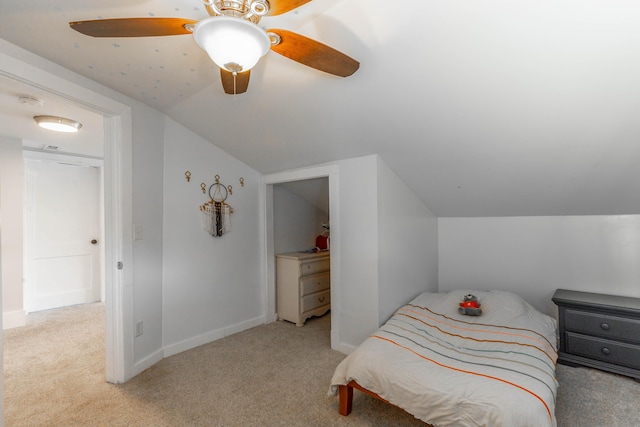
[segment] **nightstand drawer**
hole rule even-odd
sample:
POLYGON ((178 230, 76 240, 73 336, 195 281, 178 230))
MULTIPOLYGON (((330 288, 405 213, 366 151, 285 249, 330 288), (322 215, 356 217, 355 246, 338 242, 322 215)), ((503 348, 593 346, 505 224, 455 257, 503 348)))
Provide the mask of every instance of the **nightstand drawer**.
POLYGON ((640 369, 640 346, 618 342, 566 332, 567 351, 573 354, 618 365, 624 366, 635 369, 640 369))
POLYGON ((325 291, 305 296, 301 298, 301 312, 305 312, 322 306, 330 304, 330 290, 325 291))
POLYGON ((577 332, 609 339, 620 340, 628 342, 640 344, 640 321, 632 319, 595 313, 591 313, 579 310, 567 309, 565 313, 565 329, 569 331, 577 332))
POLYGON ((301 287, 301 296, 303 296, 324 290, 330 289, 330 272, 323 273, 307 276, 303 276, 300 281, 301 287))

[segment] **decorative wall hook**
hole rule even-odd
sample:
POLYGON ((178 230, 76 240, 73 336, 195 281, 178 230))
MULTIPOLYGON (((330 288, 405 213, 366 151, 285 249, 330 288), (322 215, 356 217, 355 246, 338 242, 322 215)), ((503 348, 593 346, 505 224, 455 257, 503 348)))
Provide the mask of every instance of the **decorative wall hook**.
POLYGON ((234 194, 232 192, 232 187, 233 186, 229 185, 227 187, 229 194, 230 195, 234 194))
POLYGON ((242 177, 240 177, 239 180, 241 187, 244 187, 244 178, 242 177))
POLYGON ((189 181, 190 183, 191 176, 191 172, 187 170, 185 173, 185 177, 188 183, 189 181))
POLYGON ((205 183, 204 182, 200 184, 201 189, 203 194, 206 194, 207 187, 205 183))

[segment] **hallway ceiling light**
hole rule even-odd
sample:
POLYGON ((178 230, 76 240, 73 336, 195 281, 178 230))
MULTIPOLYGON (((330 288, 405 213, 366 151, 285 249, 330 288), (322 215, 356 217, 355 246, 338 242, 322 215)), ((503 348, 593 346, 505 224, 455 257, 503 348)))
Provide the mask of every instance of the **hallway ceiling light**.
POLYGON ((51 130, 59 132, 77 132, 82 126, 82 124, 76 121, 70 119, 54 116, 42 115, 34 116, 34 120, 37 122, 40 127, 51 130))

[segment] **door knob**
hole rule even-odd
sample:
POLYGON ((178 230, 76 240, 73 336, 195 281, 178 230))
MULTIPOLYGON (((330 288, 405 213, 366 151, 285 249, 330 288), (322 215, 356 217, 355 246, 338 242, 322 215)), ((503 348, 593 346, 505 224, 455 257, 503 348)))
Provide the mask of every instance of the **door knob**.
POLYGON ((98 244, 98 240, 97 239, 93 239, 89 242, 93 245, 97 245, 98 244))

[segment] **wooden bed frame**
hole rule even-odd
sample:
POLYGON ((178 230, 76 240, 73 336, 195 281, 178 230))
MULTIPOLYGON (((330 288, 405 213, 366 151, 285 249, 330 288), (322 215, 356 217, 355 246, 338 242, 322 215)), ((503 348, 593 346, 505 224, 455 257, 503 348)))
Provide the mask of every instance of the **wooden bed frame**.
POLYGON ((352 410, 353 393, 353 389, 357 389, 366 394, 382 401, 386 403, 392 404, 375 393, 370 391, 359 385, 359 384, 352 380, 348 384, 344 385, 339 385, 339 413, 344 416, 346 416, 350 414, 352 410))

